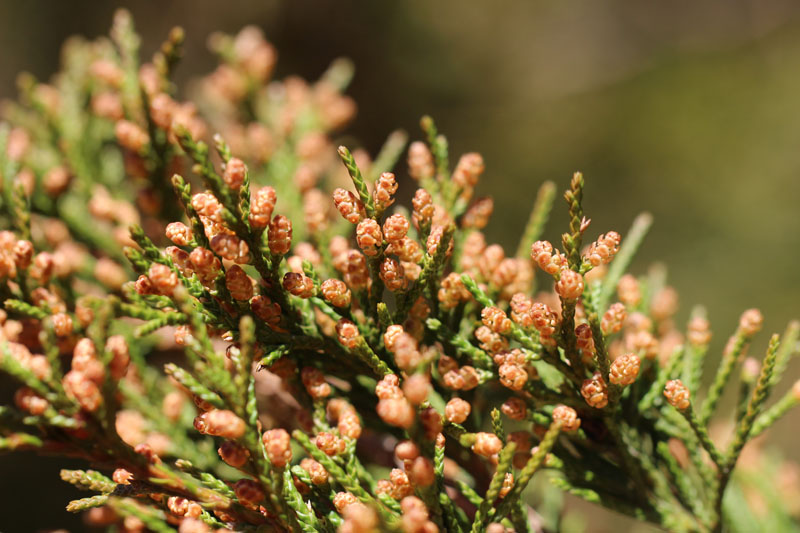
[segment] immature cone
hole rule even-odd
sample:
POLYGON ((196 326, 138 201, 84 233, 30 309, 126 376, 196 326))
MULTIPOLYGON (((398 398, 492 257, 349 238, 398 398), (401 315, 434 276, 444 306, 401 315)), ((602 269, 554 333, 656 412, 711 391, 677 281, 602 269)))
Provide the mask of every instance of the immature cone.
POLYGON ((178 246, 187 246, 193 238, 192 230, 184 224, 180 222, 173 222, 168 224, 165 231, 166 237, 171 241, 178 246))
POLYGON ((387 289, 394 292, 403 291, 408 287, 408 280, 403 263, 399 262, 392 258, 385 258, 380 267, 379 274, 387 289))
POLYGON ((364 205, 356 195, 351 192, 341 188, 337 188, 333 193, 333 198, 335 206, 342 216, 349 222, 353 224, 358 224, 365 216, 365 209, 364 205))
POLYGON ((265 497, 265 494, 259 483, 253 480, 245 479, 241 479, 234 484, 233 488, 237 498, 243 504, 250 506, 255 505, 262 501, 265 497))
POLYGON ((484 307, 481 312, 482 321, 485 326, 489 328, 494 332, 498 334, 506 334, 510 332, 512 327, 512 322, 506 315, 504 311, 496 307, 484 307))
POLYGON ((264 229, 269 225, 277 199, 276 193, 273 187, 267 186, 255 191, 251 196, 249 220, 250 226, 254 229, 264 229))
POLYGON ((578 299, 583 293, 584 287, 583 277, 578 273, 568 269, 563 269, 561 273, 560 277, 556 284, 555 288, 560 297, 568 301, 573 301, 578 299))
POLYGON ((257 295, 251 299, 250 304, 251 308, 257 317, 258 317, 266 323, 272 328, 275 328, 279 326, 281 319, 281 306, 276 302, 272 302, 268 297, 261 295, 257 295))
POLYGON ((494 201, 489 197, 477 199, 464 215, 461 224, 463 228, 482 229, 486 227, 493 212, 494 206, 494 201))
POLYGON ((418 189, 415 194, 412 200, 412 205, 413 209, 412 214, 412 220, 416 228, 428 226, 432 221, 434 213, 434 207, 431 195, 424 189, 418 189))
POLYGON ((397 190, 398 186, 394 174, 390 172, 383 172, 375 182, 373 196, 375 203, 379 210, 383 211, 395 201, 393 197, 397 190))
POLYGON ((552 415, 553 421, 559 423, 563 431, 567 432, 571 432, 576 430, 580 427, 581 421, 577 416, 576 410, 564 405, 559 405, 554 408, 552 415))
POLYGON ((507 363, 500 365, 498 370, 498 374, 503 385, 513 390, 518 391, 522 390, 529 377, 523 366, 513 363, 507 363))
POLYGON ((211 238, 209 243, 212 250, 218 255, 224 259, 240 264, 248 263, 250 257, 249 247, 245 241, 240 239, 234 235, 226 233, 218 233, 211 238))
POLYGON ((483 157, 478 153, 472 152, 464 154, 460 157, 452 176, 452 180, 459 189, 470 189, 476 186, 480 176, 485 169, 483 157))
POLYGON ((378 402, 376 410, 381 419, 385 422, 390 425, 407 429, 413 425, 415 417, 415 411, 412 405, 403 397, 398 398, 393 398, 383 399, 378 402))
POLYGON ((284 275, 283 282, 283 286, 287 291, 295 296, 305 299, 310 298, 314 296, 315 290, 314 283, 312 279, 302 274, 294 272, 288 272, 284 275))
POLYGON ((301 371, 301 379, 305 388, 311 397, 315 400, 329 397, 332 391, 330 386, 325 380, 322 371, 313 367, 304 367, 301 371))
POLYGON ((668 403, 677 409, 682 411, 690 407, 690 392, 681 381, 676 379, 667 382, 664 391, 664 395, 667 399, 668 403))
POLYGON ((282 428, 267 430, 262 436, 262 440, 268 457, 273 466, 277 468, 283 468, 292 460, 292 452, 290 444, 291 439, 287 431, 282 428))
POLYGON ((580 324, 575 330, 577 348, 581 351, 583 360, 586 361, 590 361, 593 357, 595 353, 595 346, 590 325, 588 324, 580 324))
POLYGON ((640 359, 634 354, 630 353, 621 355, 614 360, 610 367, 609 374, 609 381, 613 384, 623 386, 631 385, 636 379, 638 375, 640 367, 640 359))
POLYGON ((445 416, 448 422, 462 424, 467 418, 471 411, 471 404, 468 402, 460 398, 453 398, 447 402, 445 409, 445 416))
POLYGON ((177 276, 168 266, 158 263, 152 263, 148 272, 148 277, 156 291, 160 294, 170 296, 177 287, 179 282, 177 276))
POLYGON ((622 328, 624 322, 627 315, 626 313, 625 306, 621 303, 618 302, 611 305, 607 311, 604 314, 601 321, 601 328, 604 335, 608 335, 619 332, 622 328))
POLYGON ((742 314, 740 319, 739 326, 740 331, 747 337, 751 337, 760 331, 763 323, 763 317, 761 313, 758 309, 749 309, 742 314))
POLYGON ((134 123, 126 120, 119 120, 115 126, 115 134, 120 145, 133 152, 141 153, 150 142, 149 136, 141 127, 134 123))
POLYGON ((581 389, 581 394, 589 405, 600 410, 608 404, 608 391, 604 380, 599 372, 595 372, 592 377, 592 378, 584 380, 581 389))
POLYGON ((383 226, 383 235, 387 242, 394 243, 402 240, 406 235, 409 229, 409 222, 406 217, 400 214, 395 214, 385 219, 383 226))
POLYGON ((520 421, 524 420, 527 415, 527 407, 525 401, 518 397, 512 397, 502 404, 501 411, 512 420, 520 421))
POLYGON ((632 274, 626 274, 618 281, 617 290, 620 301, 627 306, 632 307, 636 306, 641 300, 641 293, 638 280, 632 274))
POLYGON ((358 223, 356 230, 356 239, 359 246, 364 254, 370 257, 378 255, 383 239, 380 226, 376 221, 370 218, 366 218, 358 223))
POLYGON ((688 327, 688 332, 687 337, 690 343, 694 346, 705 346, 710 342, 711 338, 710 324, 709 324, 708 320, 700 316, 695 316, 690 321, 688 327))
POLYGON ((321 291, 324 299, 336 307, 349 307, 351 302, 351 293, 344 282, 336 279, 327 279, 321 285, 321 291))
POLYGON ((290 220, 286 217, 282 215, 276 215, 270 223, 268 233, 268 243, 271 253, 278 255, 284 255, 288 253, 291 247, 292 237, 292 225, 290 220))
POLYGON ((414 180, 419 181, 428 178, 433 177, 435 170, 433 156, 425 143, 416 140, 409 145, 407 162, 409 169, 409 173, 414 180))
POLYGON ((620 235, 617 232, 611 231, 599 237, 595 242, 591 244, 585 255, 586 259, 595 267, 609 263, 618 251, 621 239, 620 235))
POLYGON ((250 277, 246 274, 242 268, 237 265, 232 265, 226 272, 225 284, 232 297, 236 300, 243 301, 247 301, 251 299, 254 292, 253 283, 250 277))
POLYGON ((244 434, 246 427, 244 421, 231 411, 214 409, 203 413, 197 416, 194 421, 194 427, 201 433, 231 439, 238 439, 244 434))
POLYGON ((247 172, 247 168, 244 162, 241 159, 233 157, 225 165, 223 176, 223 180, 232 190, 238 190, 243 183, 247 172))
POLYGON ((77 401, 81 408, 89 412, 93 412, 97 410, 103 402, 103 398, 98 385, 80 372, 75 370, 71 370, 62 378, 62 384, 67 395, 77 401))
POLYGON ((217 451, 223 461, 229 465, 236 468, 241 467, 246 464, 249 459, 250 455, 249 451, 245 447, 230 440, 224 440, 217 451))
POLYGON ((300 467, 307 471, 310 475, 311 481, 314 485, 322 485, 328 482, 328 474, 324 467, 318 462, 308 457, 301 460, 300 467))
POLYGON ((531 258, 541 269, 549 274, 554 275, 566 266, 567 261, 565 256, 559 252, 554 250, 552 244, 548 241, 535 241, 531 248, 531 258))
POLYGON ((342 439, 332 433, 326 432, 320 432, 315 439, 316 446, 328 456, 335 456, 344 453, 346 446, 346 442, 342 439))
POLYGON ((358 341, 360 337, 360 333, 355 323, 347 319, 343 318, 337 322, 336 329, 339 342, 347 348, 354 349, 358 346, 358 341))
POLYGON ((490 457, 500 452, 503 446, 502 442, 495 434, 491 433, 480 432, 475 434, 476 439, 471 449, 477 454, 486 457, 490 457))
POLYGON ((459 303, 468 301, 471 297, 462 280, 458 273, 453 272, 449 274, 442 280, 437 296, 442 308, 449 309, 456 307, 459 303))

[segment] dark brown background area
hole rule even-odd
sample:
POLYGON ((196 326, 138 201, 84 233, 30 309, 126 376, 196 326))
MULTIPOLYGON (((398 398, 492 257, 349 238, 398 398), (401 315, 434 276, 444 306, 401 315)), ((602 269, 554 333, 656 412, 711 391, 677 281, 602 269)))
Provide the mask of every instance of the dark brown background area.
MULTIPOLYGON (((186 58, 178 70, 179 81, 210 70, 215 62, 204 46, 207 35, 214 30, 234 32, 246 24, 258 24, 280 51, 278 77, 292 72, 315 79, 336 56, 352 57, 358 70, 349 93, 359 102, 359 115, 349 131, 374 153, 390 130, 401 126, 419 138, 417 121, 428 112, 448 136, 453 157, 464 151, 481 150, 488 168, 480 191, 495 196, 496 214, 488 236, 514 248, 539 183, 552 178, 563 188, 574 170, 582 170, 587 178, 586 210, 594 221, 591 231, 626 230, 633 216, 644 209, 654 213, 656 224, 634 267, 642 273, 653 260, 663 260, 682 296, 682 319, 697 302, 705 304, 712 322, 717 354, 744 308, 758 306, 766 314, 765 333, 781 331, 789 318, 800 316, 798 273, 800 174, 800 4, 786 0, 714 0, 706 2, 579 1, 566 3, 538 1, 461 2, 456 0, 356 1, 159 1, 135 3, 70 1, 0 1, 0 97, 14 97, 14 76, 25 69, 44 79, 57 69, 60 43, 73 33, 93 37, 106 33, 117 5, 126 5, 133 13, 148 57, 173 25, 181 24, 187 32, 186 58)), ((64 461, 23 456, 0 456, 0 532, 9 533, 60 527, 81 531, 80 522, 62 511, 68 499, 77 496, 56 475, 64 461)), ((566 219, 560 204, 548 235, 555 240, 566 219)), ((785 421, 774 431, 778 440, 787 441, 792 421, 785 421)), ((591 531, 604 531, 603 521, 594 521, 591 531)))

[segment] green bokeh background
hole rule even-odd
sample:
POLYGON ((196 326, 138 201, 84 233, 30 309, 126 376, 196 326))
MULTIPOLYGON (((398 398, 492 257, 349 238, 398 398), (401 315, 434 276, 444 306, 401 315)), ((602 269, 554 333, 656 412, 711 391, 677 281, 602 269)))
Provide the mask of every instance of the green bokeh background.
MULTIPOLYGON (((181 24, 187 31, 186 59, 177 71, 180 81, 210 70, 215 62, 204 46, 211 30, 235 31, 247 23, 261 26, 280 52, 278 76, 296 72, 313 80, 336 56, 352 57, 358 70, 349 93, 359 102, 359 115, 349 131, 374 153, 391 130, 400 126, 419 139, 418 118, 430 113, 449 138, 452 156, 477 149, 485 156, 487 170, 479 192, 495 196, 496 213, 487 234, 513 250, 540 182, 551 178, 563 188, 574 170, 582 170, 587 177, 586 210, 593 220, 592 234, 614 229, 623 233, 638 211, 652 211, 656 223, 634 267, 640 274, 654 261, 664 261, 682 298, 681 320, 695 304, 704 303, 712 320, 717 354, 743 308, 760 307, 766 316, 765 331, 756 347, 765 345, 766 333, 782 330, 789 318, 800 316, 800 285, 797 281, 800 230, 800 4, 786 0, 714 0, 703 2, 576 1, 572 2, 521 1, 467 2, 454 0, 356 1, 246 1, 58 2, 0 2, 0 97, 15 97, 15 75, 24 69, 45 80, 56 69, 61 41, 72 34, 95 37, 107 33, 114 9, 120 4, 132 10, 148 56, 174 24, 181 24)), ((0 458, 0 532, 9 533, 64 527, 80 532, 81 522, 61 511, 68 498, 76 496, 56 476, 62 461, 20 456, 0 458)), ((581 506, 579 511, 592 522, 589 531, 608 531, 622 524, 591 507, 581 506)), ((567 218, 559 204, 547 236, 556 239, 567 218)), ((788 443, 796 416, 773 430, 776 440, 788 443)), ((795 364, 789 378, 800 376, 795 364)))

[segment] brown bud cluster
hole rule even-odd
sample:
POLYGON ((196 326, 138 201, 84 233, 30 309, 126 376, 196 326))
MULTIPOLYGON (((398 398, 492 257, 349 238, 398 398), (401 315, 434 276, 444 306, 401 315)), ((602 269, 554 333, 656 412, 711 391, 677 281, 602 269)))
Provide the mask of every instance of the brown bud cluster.
POLYGON ((690 398, 690 392, 683 384, 681 380, 676 380, 667 381, 664 391, 664 395, 670 405, 681 411, 688 409, 691 405, 690 398))

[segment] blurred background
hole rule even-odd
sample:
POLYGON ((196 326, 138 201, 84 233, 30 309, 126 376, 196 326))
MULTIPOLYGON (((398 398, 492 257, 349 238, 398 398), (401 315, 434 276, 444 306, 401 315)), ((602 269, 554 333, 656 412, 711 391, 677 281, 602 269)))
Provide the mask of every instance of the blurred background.
MULTIPOLYGON (((178 70, 179 83, 212 69, 215 61, 206 48, 206 38, 215 29, 233 33, 246 24, 259 25, 279 51, 278 78, 291 73, 315 80, 335 57, 347 56, 356 63, 356 75, 349 92, 359 104, 359 114, 348 131, 374 154, 390 131, 400 126, 419 139, 418 117, 429 113, 449 139, 452 158, 466 151, 481 151, 488 167, 479 192, 493 194, 497 210, 487 236, 514 250, 539 184, 547 178, 565 188, 573 171, 582 170, 587 178, 586 211, 593 221, 591 236, 614 228, 624 234, 634 215, 647 209, 656 221, 634 269, 642 274, 653 261, 665 261, 672 284, 681 292, 682 320, 696 303, 705 304, 715 335, 713 352, 718 354, 744 308, 760 307, 766 316, 764 332, 754 345, 760 351, 772 331, 782 331, 790 317, 800 317, 800 285, 797 281, 800 233, 800 4, 787 0, 712 0, 704 2, 577 1, 566 3, 529 0, 470 3, 455 0, 386 2, 357 1, 197 0, 147 2, 3 1, 0 6, 0 98, 14 98, 16 74, 26 70, 45 80, 58 69, 60 43, 74 33, 93 38, 107 33, 115 8, 129 7, 142 36, 144 55, 148 58, 175 24, 186 28, 185 58, 178 70)), ((65 462, 24 456, 0 457, 0 530, 5 533, 62 527, 81 532, 81 521, 62 510, 69 498, 80 497, 57 478, 65 462), (27 525, 15 530, 10 522, 22 512, 27 525)), ((577 506, 576 520, 591 521, 590 532, 643 527, 613 519, 590 506, 577 506)), ((556 241, 567 217, 559 202, 547 236, 556 241)), ((787 419, 772 431, 774 439, 789 443, 793 422, 787 419)), ((784 388, 800 375, 800 365, 794 365, 784 388)), ((789 454, 800 460, 796 447, 789 454)))

